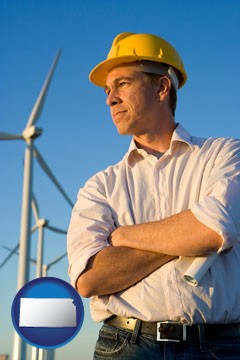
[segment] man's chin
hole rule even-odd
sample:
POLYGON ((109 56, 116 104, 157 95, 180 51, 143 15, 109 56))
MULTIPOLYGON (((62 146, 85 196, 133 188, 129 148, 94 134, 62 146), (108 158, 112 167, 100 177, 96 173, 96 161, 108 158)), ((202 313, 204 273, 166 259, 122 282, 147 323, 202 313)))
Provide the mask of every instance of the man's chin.
POLYGON ((118 130, 119 135, 133 135, 131 131, 124 129, 126 130, 122 129, 119 129, 118 127, 117 131, 118 130))
POLYGON ((130 128, 126 126, 121 126, 119 123, 119 126, 116 126, 117 128, 118 133, 121 135, 134 135, 133 132, 134 131, 130 128))

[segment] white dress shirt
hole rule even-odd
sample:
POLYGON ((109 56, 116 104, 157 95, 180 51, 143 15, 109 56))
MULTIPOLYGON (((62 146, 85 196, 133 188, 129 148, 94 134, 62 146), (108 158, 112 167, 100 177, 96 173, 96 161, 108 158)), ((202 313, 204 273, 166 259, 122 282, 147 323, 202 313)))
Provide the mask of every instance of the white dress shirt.
POLYGON ((72 213, 68 234, 69 276, 74 287, 78 277, 84 270, 90 257, 109 245, 107 238, 116 227, 160 220, 190 208, 198 220, 221 235, 223 241, 217 259, 197 286, 192 288, 183 278, 183 274, 192 262, 194 257, 180 257, 164 265, 127 290, 109 296, 92 296, 90 304, 93 321, 99 322, 113 315, 138 318, 147 321, 173 320, 185 323, 205 323, 240 322, 240 161, 240 140, 225 138, 212 138, 206 139, 190 136, 182 126, 178 125, 173 134, 169 149, 159 159, 136 147, 135 143, 132 139, 129 150, 120 162, 98 173, 87 181, 84 187, 79 191, 78 198, 72 213))

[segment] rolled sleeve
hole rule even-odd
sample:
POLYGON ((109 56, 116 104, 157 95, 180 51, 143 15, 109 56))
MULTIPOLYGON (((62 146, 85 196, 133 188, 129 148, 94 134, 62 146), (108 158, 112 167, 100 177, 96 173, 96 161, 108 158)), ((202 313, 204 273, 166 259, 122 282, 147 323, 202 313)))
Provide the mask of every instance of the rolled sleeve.
POLYGON ((240 142, 233 140, 226 140, 222 147, 221 151, 216 158, 211 175, 204 186, 204 191, 198 202, 192 206, 191 210, 197 218, 197 219, 216 232, 221 236, 223 240, 222 245, 217 252, 223 251, 233 246, 235 242, 240 240, 240 142))
MULTIPOLYGON (((235 222, 224 206, 222 205, 218 199, 209 196, 205 198, 200 202, 196 203, 191 209, 191 210, 198 220, 211 229, 217 233, 222 237, 222 246, 218 249, 218 253, 219 253, 233 246, 233 245, 239 238, 239 223, 235 222)), ((239 212, 239 205, 238 207, 238 214, 239 212)))
POLYGON ((95 177, 91 178, 79 192, 77 201, 73 209, 67 236, 67 241, 69 264, 69 268, 68 270, 72 285, 76 288, 76 282, 79 276, 85 269, 90 258, 103 249, 108 246, 108 238, 115 227, 111 209, 106 200, 101 179, 97 174, 95 177))

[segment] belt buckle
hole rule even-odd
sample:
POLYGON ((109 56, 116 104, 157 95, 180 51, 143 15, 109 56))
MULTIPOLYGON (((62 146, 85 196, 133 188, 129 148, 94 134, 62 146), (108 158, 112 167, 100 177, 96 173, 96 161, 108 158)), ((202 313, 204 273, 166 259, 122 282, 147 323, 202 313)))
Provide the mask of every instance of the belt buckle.
POLYGON ((167 321, 163 321, 161 322, 157 322, 157 341, 173 342, 177 342, 186 341, 187 333, 186 324, 181 324, 177 322, 167 321), (162 338, 161 331, 161 326, 167 325, 165 324, 170 325, 176 325, 181 326, 182 330, 181 334, 181 338, 177 339, 169 338, 162 338))

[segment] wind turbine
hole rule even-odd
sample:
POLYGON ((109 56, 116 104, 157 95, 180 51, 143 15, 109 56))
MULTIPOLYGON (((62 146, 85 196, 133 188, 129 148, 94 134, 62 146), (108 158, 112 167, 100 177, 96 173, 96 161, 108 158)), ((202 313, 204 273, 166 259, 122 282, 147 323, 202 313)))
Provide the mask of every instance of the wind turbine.
POLYGON ((54 232, 65 235, 67 234, 67 231, 50 225, 48 220, 44 218, 40 218, 39 211, 39 209, 37 201, 34 195, 32 193, 32 208, 35 219, 36 224, 35 225, 32 229, 32 233, 37 227, 38 231, 38 247, 37 252, 36 273, 36 278, 46 276, 48 275, 43 275, 43 258, 44 238, 44 229, 46 228, 54 232))
MULTIPOLYGON (((26 144, 24 163, 23 190, 22 199, 21 227, 20 232, 18 279, 17 288, 20 289, 29 279, 29 262, 30 246, 31 224, 31 212, 32 190, 33 168, 33 155, 34 155, 43 169, 48 175, 72 207, 72 203, 62 188, 38 151, 34 145, 34 140, 41 135, 42 131, 41 129, 35 126, 42 112, 48 89, 50 84, 62 50, 59 50, 56 56, 45 81, 35 104, 32 110, 22 134, 11 134, 3 132, 0 132, 0 140, 24 140, 26 144)), ((26 344, 15 332, 15 337, 13 353, 13 360, 26 360, 26 344)))
MULTIPOLYGON (((42 267, 42 277, 47 277, 48 271, 52 266, 56 264, 60 261, 65 257, 67 256, 67 252, 65 252, 65 253, 57 257, 53 260, 51 262, 44 264, 43 262, 42 267)), ((19 255, 19 254, 18 250, 15 250, 5 245, 1 245, 2 247, 3 248, 10 252, 14 254, 19 255)), ((36 265, 37 264, 37 260, 32 258, 30 258, 30 262, 31 262, 36 265)))
MULTIPOLYGON (((36 278, 42 277, 46 277, 48 269, 53 265, 60 261, 64 257, 66 256, 66 252, 49 263, 47 264, 43 264, 43 259, 44 237, 44 230, 45 228, 56 233, 66 235, 67 231, 51 225, 49 224, 49 220, 40 217, 39 212, 39 207, 36 198, 32 192, 32 200, 31 204, 32 210, 35 220, 35 224, 30 231, 32 235, 37 229, 38 231, 37 259, 38 260, 30 259, 30 261, 36 265, 36 278)), ((32 355, 31 360, 54 360, 54 350, 45 350, 32 347, 32 355)), ((18 250, 19 246, 19 243, 12 249, 4 245, 1 246, 10 252, 9 254, 0 265, 0 268, 4 266, 11 257, 15 254, 19 254, 18 250)))
MULTIPOLYGON (((41 277, 46 277, 49 269, 65 257, 66 257, 67 253, 65 253, 48 263, 43 264, 43 259, 44 237, 44 227, 52 231, 57 233, 66 235, 68 231, 57 228, 53 226, 49 225, 49 221, 41 217, 40 219, 38 203, 33 193, 32 196, 32 209, 36 223, 31 230, 31 234, 38 230, 38 242, 37 259, 30 258, 30 262, 34 263, 36 266, 36 278, 41 277)), ((34 347, 32 347, 32 351, 31 360, 54 360, 54 349, 49 350, 41 349, 34 347)), ((10 252, 10 253, 0 266, 0 268, 15 254, 19 255, 18 249, 19 243, 12 249, 7 246, 3 245, 1 246, 10 252)))
MULTIPOLYGON (((39 234, 38 237, 38 250, 40 247, 40 254, 42 251, 41 246, 40 246, 43 242, 43 234, 44 236, 43 229, 46 228, 57 233, 66 235, 67 231, 53 226, 49 224, 49 220, 45 219, 39 217, 38 206, 34 194, 32 194, 32 209, 35 219, 36 223, 35 224, 31 229, 31 234, 32 234, 38 229, 39 234)), ((20 243, 18 242, 16 245, 10 252, 2 262, 0 265, 0 269, 8 262, 13 255, 17 253, 18 255, 18 251, 20 243)), ((37 273, 36 272, 36 277, 38 277, 43 276, 41 271, 40 273, 39 269, 37 273)), ((39 264, 42 264, 42 259, 40 263, 40 259, 43 257, 38 254, 39 262, 39 264)), ((10 249, 6 246, 2 246, 6 249, 10 249)), ((39 268, 42 265, 38 265, 39 268)))
MULTIPOLYGON (((39 214, 37 202, 35 197, 33 193, 32 194, 32 209, 36 223, 35 224, 31 229, 31 234, 32 234, 38 229, 39 234, 38 237, 39 238, 38 243, 38 249, 41 248, 38 252, 39 263, 38 268, 41 266, 42 262, 43 261, 39 259, 42 259, 42 249, 41 245, 43 242, 44 228, 46 228, 52 231, 57 233, 66 235, 67 231, 51 225, 49 224, 49 220, 45 219, 39 217, 39 214)), ((16 245, 10 252, 2 262, 0 265, 0 269, 7 263, 14 254, 19 253, 17 252, 20 244, 19 241, 16 245)), ((38 270, 37 274, 36 272, 36 277, 38 277, 43 276, 42 271, 38 270)))
MULTIPOLYGON (((40 360, 54 360, 54 349, 50 350, 38 349, 33 347, 32 350, 32 360, 37 358, 40 360)), ((50 262, 46 264, 42 264, 42 277, 46 277, 49 269, 60 261, 65 257, 66 257, 67 253, 63 253, 65 254, 60 255, 50 262)), ((13 254, 19 255, 19 254, 18 250, 14 248, 12 249, 4 245, 2 245, 2 247, 10 252, 10 254, 15 255, 13 254)), ((30 262, 31 262, 37 266, 38 266, 38 260, 30 258, 30 262)), ((38 270, 36 270, 36 273, 38 273, 38 270)))

